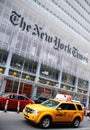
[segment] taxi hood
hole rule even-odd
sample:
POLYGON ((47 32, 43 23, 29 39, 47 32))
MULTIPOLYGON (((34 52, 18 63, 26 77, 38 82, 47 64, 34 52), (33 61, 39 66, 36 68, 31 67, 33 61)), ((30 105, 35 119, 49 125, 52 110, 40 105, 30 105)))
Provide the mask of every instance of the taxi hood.
POLYGON ((34 110, 43 110, 52 109, 48 107, 41 104, 29 104, 25 106, 27 107, 34 110))

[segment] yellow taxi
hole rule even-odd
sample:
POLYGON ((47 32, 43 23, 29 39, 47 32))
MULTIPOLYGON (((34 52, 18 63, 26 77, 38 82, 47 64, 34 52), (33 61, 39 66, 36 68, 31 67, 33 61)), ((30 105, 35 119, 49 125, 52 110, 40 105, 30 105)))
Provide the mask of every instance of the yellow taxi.
POLYGON ((56 98, 54 99, 50 99, 45 101, 40 104, 31 104, 25 105, 27 106, 23 109, 22 114, 24 117, 26 119, 34 123, 39 125, 42 128, 46 128, 51 127, 52 124, 57 123, 70 123, 74 128, 75 126, 75 128, 79 126, 80 122, 83 121, 84 117, 84 109, 83 105, 78 102, 72 101, 68 101, 60 100, 56 98))

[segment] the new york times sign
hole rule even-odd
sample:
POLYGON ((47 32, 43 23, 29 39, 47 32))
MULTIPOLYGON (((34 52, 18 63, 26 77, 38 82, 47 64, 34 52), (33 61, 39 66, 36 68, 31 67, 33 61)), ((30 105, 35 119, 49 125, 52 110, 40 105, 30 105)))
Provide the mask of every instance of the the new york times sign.
POLYGON ((56 36, 52 37, 52 36, 47 33, 49 32, 44 32, 42 27, 37 24, 31 25, 32 24, 27 24, 24 18, 20 13, 19 15, 16 11, 12 11, 11 15, 10 16, 10 22, 15 26, 19 26, 20 29, 21 27, 21 31, 25 31, 29 33, 31 34, 29 35, 36 36, 40 39, 41 39, 45 40, 48 44, 51 43, 52 43, 53 48, 59 51, 62 50, 63 50, 67 53, 68 53, 74 57, 81 60, 86 63, 88 63, 88 58, 78 52, 80 51, 75 47, 70 47, 70 44, 66 45, 60 41, 62 40, 56 36))

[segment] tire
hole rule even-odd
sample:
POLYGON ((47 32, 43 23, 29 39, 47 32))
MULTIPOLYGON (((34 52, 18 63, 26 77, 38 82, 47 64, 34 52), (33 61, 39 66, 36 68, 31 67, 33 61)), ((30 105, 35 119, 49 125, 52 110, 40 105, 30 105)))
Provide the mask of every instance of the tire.
POLYGON ((79 118, 75 118, 77 119, 74 119, 73 124, 74 129, 75 128, 79 127, 80 123, 80 119, 79 118))
POLYGON ((40 122, 39 126, 42 128, 49 128, 51 126, 52 122, 51 118, 47 116, 48 117, 43 117, 43 118, 40 122))

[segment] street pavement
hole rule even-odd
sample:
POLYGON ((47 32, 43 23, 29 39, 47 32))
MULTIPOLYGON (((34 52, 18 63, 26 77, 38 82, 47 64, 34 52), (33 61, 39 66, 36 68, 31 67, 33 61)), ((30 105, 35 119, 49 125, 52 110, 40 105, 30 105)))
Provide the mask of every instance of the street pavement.
MULTIPOLYGON (((0 111, 0 130, 28 130, 32 129, 33 130, 40 130, 40 128, 34 126, 29 123, 27 123, 25 119, 23 117, 21 113, 6 111, 8 112, 0 111)), ((61 127, 62 126, 55 125, 51 128, 47 129, 48 130, 57 130, 55 129, 62 130, 68 130, 66 129, 71 130, 90 130, 90 121, 89 117, 85 117, 83 122, 80 124, 79 128, 73 128, 65 126, 61 127)), ((43 130, 42 128, 41 130, 43 130)))

